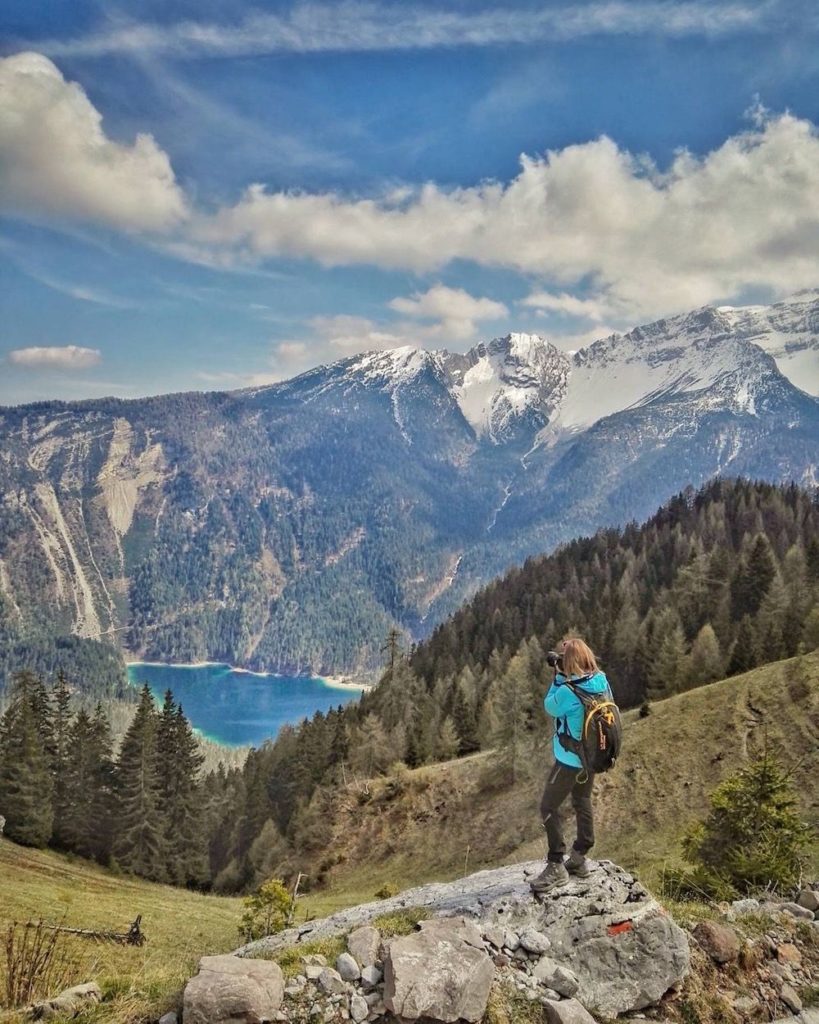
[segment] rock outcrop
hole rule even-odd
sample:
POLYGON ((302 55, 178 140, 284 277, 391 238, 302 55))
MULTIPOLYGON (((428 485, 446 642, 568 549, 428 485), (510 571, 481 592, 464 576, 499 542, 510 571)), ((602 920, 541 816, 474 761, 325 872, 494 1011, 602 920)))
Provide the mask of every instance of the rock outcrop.
POLYGON ((354 907, 249 944, 236 952, 241 957, 265 956, 280 948, 362 930, 383 914, 420 907, 433 919, 414 936, 388 941, 382 950, 385 973, 384 1003, 398 1015, 411 1020, 423 1015, 448 1022, 456 1008, 463 1019, 479 1019, 465 1014, 478 1012, 464 989, 488 993, 494 975, 504 975, 528 997, 550 1002, 573 998, 589 1010, 610 1017, 649 1006, 682 981, 689 964, 688 938, 638 881, 615 864, 602 860, 587 879, 575 879, 536 902, 527 883, 543 866, 538 861, 483 871, 457 881, 422 886, 389 899, 354 907), (435 990, 437 968, 428 969, 448 943, 453 951, 456 932, 462 944, 452 962, 464 958, 457 977, 446 975, 451 991, 445 1002, 435 990), (409 996, 413 977, 422 978, 429 991, 409 996), (456 919, 443 926, 437 919, 456 919))

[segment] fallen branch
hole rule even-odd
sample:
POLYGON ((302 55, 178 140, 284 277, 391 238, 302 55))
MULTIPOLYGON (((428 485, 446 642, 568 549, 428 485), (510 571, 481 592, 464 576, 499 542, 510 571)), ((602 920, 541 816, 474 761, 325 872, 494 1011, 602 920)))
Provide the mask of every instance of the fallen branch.
POLYGON ((56 932, 105 941, 113 941, 128 945, 142 946, 147 939, 141 929, 141 916, 139 914, 126 933, 122 933, 51 925, 29 922, 24 925, 25 929, 41 927, 56 932))

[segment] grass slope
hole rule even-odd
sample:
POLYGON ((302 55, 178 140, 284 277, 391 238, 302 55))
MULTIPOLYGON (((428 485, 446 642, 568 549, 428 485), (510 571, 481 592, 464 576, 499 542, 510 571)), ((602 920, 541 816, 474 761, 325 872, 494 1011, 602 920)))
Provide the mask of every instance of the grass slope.
MULTIPOLYGON (((10 923, 41 920, 71 927, 124 931, 139 913, 148 942, 140 948, 75 938, 65 939, 66 951, 76 967, 69 983, 96 979, 112 1000, 97 1012, 107 1020, 144 1019, 150 1012, 158 1013, 172 1006, 183 983, 194 971, 200 955, 229 951, 237 945, 237 927, 241 911, 241 899, 199 894, 113 874, 91 863, 70 859, 50 851, 31 850, 0 839, 0 935, 4 935, 10 923)), ((4 962, 0 958, 0 994, 3 986, 4 962)))
MULTIPOLYGON (((763 749, 765 742, 792 767, 802 813, 815 827, 819 821, 819 651, 801 658, 780 662, 654 703, 647 719, 632 711, 625 715, 624 752, 615 770, 599 779, 594 793, 598 842, 594 854, 613 858, 655 882, 663 864, 678 857, 680 836, 688 824, 706 813, 709 793, 728 775, 763 749)), ((328 887, 305 902, 310 909, 322 913, 351 899, 370 898, 385 883, 402 887, 435 878, 454 877, 479 867, 543 856, 544 848, 538 812, 540 790, 552 755, 548 745, 534 755, 526 777, 510 785, 499 780, 495 757, 488 753, 416 770, 396 779, 375 780, 339 791, 332 840, 320 860, 304 869, 314 875, 323 868, 328 887)), ((819 869, 819 846, 813 845, 813 867, 819 869)))

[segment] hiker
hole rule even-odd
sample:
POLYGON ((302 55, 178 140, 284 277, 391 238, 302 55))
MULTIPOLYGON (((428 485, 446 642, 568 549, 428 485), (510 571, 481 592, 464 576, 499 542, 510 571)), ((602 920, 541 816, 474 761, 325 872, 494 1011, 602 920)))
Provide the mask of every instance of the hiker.
POLYGON ((580 637, 564 640, 556 652, 550 652, 547 660, 555 669, 555 678, 544 699, 546 713, 556 720, 553 747, 555 762, 548 775, 541 803, 541 813, 548 840, 547 864, 543 872, 529 884, 536 896, 568 882, 570 874, 584 879, 591 872, 585 856, 594 844, 592 801, 594 774, 581 759, 581 740, 586 712, 581 699, 573 692, 574 688, 603 700, 611 695, 606 675, 598 667, 595 654, 580 637), (576 838, 571 851, 564 864, 565 844, 559 814, 560 807, 569 795, 575 812, 577 825, 576 838))

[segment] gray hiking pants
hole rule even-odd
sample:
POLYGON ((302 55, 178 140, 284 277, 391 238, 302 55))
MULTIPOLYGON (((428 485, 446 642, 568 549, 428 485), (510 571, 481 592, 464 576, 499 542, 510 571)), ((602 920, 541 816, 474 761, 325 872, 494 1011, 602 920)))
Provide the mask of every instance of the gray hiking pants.
POLYGON ((541 802, 541 814, 548 841, 548 860, 562 863, 566 850, 566 846, 560 820, 560 808, 570 794, 576 817, 577 833, 573 848, 577 853, 586 854, 594 844, 593 814, 591 797, 595 775, 591 774, 580 784, 577 779, 582 769, 570 767, 556 760, 547 778, 541 802))

